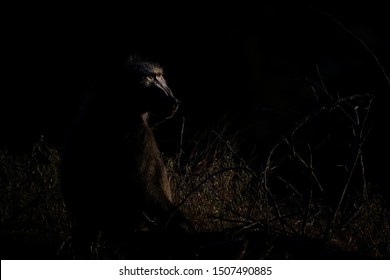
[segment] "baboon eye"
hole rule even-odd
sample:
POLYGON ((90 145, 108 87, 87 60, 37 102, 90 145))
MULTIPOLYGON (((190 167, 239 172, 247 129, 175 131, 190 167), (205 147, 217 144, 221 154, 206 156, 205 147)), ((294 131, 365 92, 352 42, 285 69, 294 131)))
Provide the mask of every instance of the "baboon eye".
POLYGON ((147 79, 150 81, 154 80, 154 76, 153 75, 149 75, 148 74, 147 79))

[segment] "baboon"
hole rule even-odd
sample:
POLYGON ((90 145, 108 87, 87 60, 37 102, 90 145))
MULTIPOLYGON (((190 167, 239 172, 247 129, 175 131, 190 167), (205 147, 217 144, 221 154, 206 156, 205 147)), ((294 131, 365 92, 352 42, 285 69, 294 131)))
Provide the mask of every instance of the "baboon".
POLYGON ((164 78, 162 68, 158 65, 132 56, 120 71, 115 74, 106 87, 96 93, 87 103, 81 115, 71 129, 65 145, 61 171, 62 187, 65 202, 69 210, 73 223, 72 248, 83 248, 82 257, 84 257, 92 241, 96 239, 99 232, 103 232, 108 235, 114 235, 114 239, 145 228, 165 231, 188 230, 192 226, 174 206, 166 170, 151 129, 148 125, 148 115, 152 114, 161 118, 171 118, 177 109, 179 102, 173 95, 164 78))

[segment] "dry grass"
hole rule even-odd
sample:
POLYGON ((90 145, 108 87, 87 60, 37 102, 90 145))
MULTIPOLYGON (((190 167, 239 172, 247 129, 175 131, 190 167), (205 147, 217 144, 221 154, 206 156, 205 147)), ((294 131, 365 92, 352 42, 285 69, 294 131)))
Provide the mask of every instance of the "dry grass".
POLYGON ((14 156, 5 150, 0 151, 0 200, 2 251, 3 257, 10 257, 22 258, 26 256, 34 258, 55 257, 62 244, 69 237, 69 223, 59 187, 59 168, 60 156, 58 150, 48 144, 42 139, 35 144, 30 154, 14 156))
POLYGON ((285 136, 271 150, 262 170, 258 172, 253 171, 260 169, 238 156, 239 148, 234 146, 236 136, 223 136, 225 129, 218 133, 213 131, 208 135, 201 137, 192 150, 188 151, 185 160, 179 158, 167 160, 172 182, 176 187, 178 203, 181 209, 196 225, 199 231, 220 231, 233 230, 243 232, 264 231, 272 235, 281 235, 301 237, 319 240, 327 244, 336 245, 342 250, 359 252, 377 258, 389 258, 390 230, 389 223, 390 213, 383 198, 379 195, 372 192, 372 187, 366 178, 363 146, 370 129, 368 123, 373 96, 365 95, 334 100, 302 120, 285 136))
MULTIPOLYGON (((274 236, 298 237, 319 240, 325 244, 334 245, 345 251, 359 252, 367 256, 381 259, 390 257, 390 213, 383 198, 373 190, 365 175, 364 142, 369 133, 369 114, 372 97, 367 95, 334 100, 308 116, 299 123, 272 148, 261 169, 239 156, 240 132, 229 136, 225 129, 205 133, 201 136, 182 139, 180 151, 174 158, 165 158, 172 185, 175 189, 178 206, 193 223, 199 232, 233 232, 237 234, 264 233, 272 238, 267 240, 268 247, 274 236)), ((71 258, 69 247, 70 226, 59 188, 59 173, 60 151, 42 140, 35 144, 30 154, 15 156, 4 150, 0 151, 0 201, 2 258, 71 258)), ((107 247, 104 240, 99 240, 93 249, 96 258, 105 258, 104 253, 107 247)), ((255 255, 265 258, 285 258, 279 245, 277 256, 265 253, 255 255)), ((245 250, 254 245, 252 251, 268 249, 252 242, 246 244, 245 250)), ((110 258, 116 258, 111 251, 110 258)))

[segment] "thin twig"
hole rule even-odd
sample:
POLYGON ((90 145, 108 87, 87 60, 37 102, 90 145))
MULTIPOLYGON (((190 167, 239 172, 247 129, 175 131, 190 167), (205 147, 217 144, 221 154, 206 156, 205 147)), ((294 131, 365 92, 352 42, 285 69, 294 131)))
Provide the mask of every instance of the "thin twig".
POLYGON ((288 139, 285 139, 286 143, 291 147, 293 151, 293 155, 298 159, 298 161, 302 163, 304 167, 310 171, 310 174, 316 182, 321 192, 325 192, 324 191, 320 182, 317 176, 314 172, 314 166, 313 168, 311 161, 308 165, 301 155, 297 152, 296 151, 294 145, 289 143, 287 140, 288 139))
POLYGON ((185 119, 183 116, 182 120, 182 124, 180 138, 179 150, 178 159, 178 167, 180 171, 181 165, 181 158, 183 154, 183 145, 184 131, 185 123, 185 119))
MULTIPOLYGON (((363 136, 362 131, 365 128, 362 126, 360 133, 359 142, 355 159, 351 170, 347 181, 343 189, 343 191, 341 195, 336 209, 333 216, 332 223, 334 225, 336 221, 339 210, 340 212, 341 204, 343 203, 346 192, 349 186, 352 179, 353 174, 357 166, 358 162, 362 162, 362 147, 365 141, 367 136, 361 137, 363 136)), ((363 122, 365 124, 368 117, 368 111, 363 122)), ((366 181, 363 177, 364 188, 366 188, 366 181)), ((362 167, 362 172, 364 172, 364 164, 362 167)), ((364 177, 364 173, 361 175, 364 177)), ((370 103, 371 105, 371 100, 370 103)))
POLYGON ((251 173, 252 176, 259 180, 260 180, 259 176, 257 175, 255 171, 254 171, 247 165, 246 161, 239 156, 230 145, 228 141, 224 140, 217 132, 213 130, 212 132, 224 143, 229 150, 240 162, 246 169, 247 171, 251 173))
POLYGON ((316 64, 316 68, 317 74, 319 78, 321 83, 321 87, 322 89, 325 93, 330 99, 332 101, 334 101, 334 99, 329 93, 326 87, 321 74, 320 71, 318 64, 316 64))
POLYGON ((390 85, 390 79, 385 70, 384 67, 379 60, 372 49, 360 38, 350 30, 346 27, 338 20, 329 14, 325 12, 314 7, 312 7, 312 9, 320 13, 326 17, 327 17, 336 24, 344 31, 350 35, 360 43, 368 52, 373 58, 380 69, 386 80, 389 85, 390 85))

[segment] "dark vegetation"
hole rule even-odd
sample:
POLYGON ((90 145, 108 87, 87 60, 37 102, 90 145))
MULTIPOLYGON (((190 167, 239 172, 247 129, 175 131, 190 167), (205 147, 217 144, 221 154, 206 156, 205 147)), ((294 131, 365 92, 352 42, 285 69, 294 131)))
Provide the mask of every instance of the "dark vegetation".
MULTIPOLYGON (((389 139, 387 135, 390 80, 386 71, 389 67, 389 42, 383 39, 386 30, 381 11, 360 8, 355 16, 339 8, 281 8, 265 4, 263 13, 253 15, 248 11, 234 11, 249 13, 246 21, 231 25, 223 15, 221 23, 197 28, 188 25, 184 35, 173 25, 165 24, 167 32, 155 39, 132 33, 133 39, 125 42, 113 36, 110 30, 97 32, 86 27, 88 38, 80 30, 73 42, 91 42, 77 51, 65 55, 63 78, 42 83, 51 89, 47 95, 31 95, 10 97, 1 103, 11 105, 3 110, 0 158, 1 259, 77 259, 72 250, 70 220, 60 192, 59 168, 63 152, 62 138, 83 92, 100 87, 100 82, 130 50, 141 54, 148 54, 165 67, 168 81, 175 95, 182 102, 176 117, 161 123, 152 119, 152 127, 167 167, 177 206, 194 225, 196 234, 165 234, 144 231, 131 237, 133 241, 119 250, 101 235, 94 242, 91 250, 93 258, 112 259, 125 258, 260 259, 390 259, 390 202, 388 173, 389 139), (95 48, 102 36, 114 44, 98 62, 95 58, 103 48, 95 48), (173 39, 169 45, 156 50, 155 45, 173 39), (372 26, 365 23, 363 15, 370 16, 372 26), (367 32, 362 23, 377 32, 367 32), (57 113, 68 117, 59 119, 57 113), (74 70, 72 62, 80 67, 74 70), (124 48, 117 51, 117 44, 124 48), (57 97, 51 96, 58 89, 57 97)), ((27 85, 11 89, 26 91, 27 85)), ((120 26, 128 26, 131 22, 122 20, 120 26)), ((47 74, 51 72, 43 67, 38 69, 47 74)))

